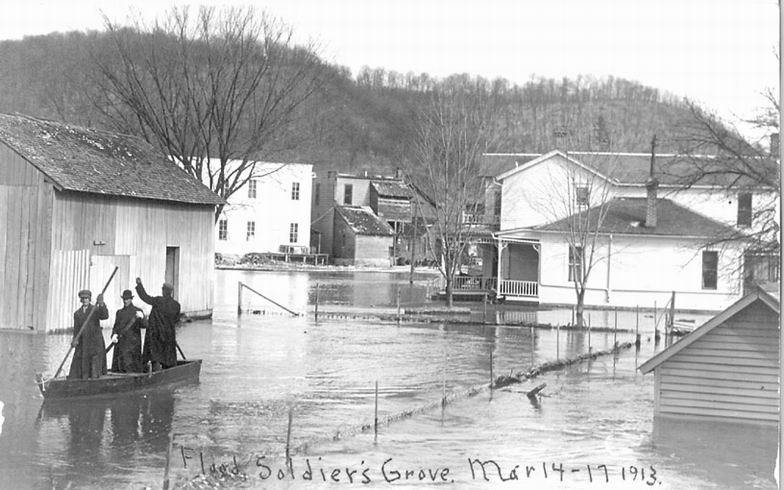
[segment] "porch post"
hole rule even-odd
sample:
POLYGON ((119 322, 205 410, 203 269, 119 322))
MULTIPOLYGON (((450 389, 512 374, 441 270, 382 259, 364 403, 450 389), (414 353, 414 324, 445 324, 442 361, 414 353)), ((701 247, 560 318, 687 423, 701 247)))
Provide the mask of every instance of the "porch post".
POLYGON ((502 279, 501 275, 502 271, 502 251, 504 247, 501 239, 499 237, 498 242, 498 246, 497 269, 496 292, 496 298, 501 297, 501 283, 502 279))

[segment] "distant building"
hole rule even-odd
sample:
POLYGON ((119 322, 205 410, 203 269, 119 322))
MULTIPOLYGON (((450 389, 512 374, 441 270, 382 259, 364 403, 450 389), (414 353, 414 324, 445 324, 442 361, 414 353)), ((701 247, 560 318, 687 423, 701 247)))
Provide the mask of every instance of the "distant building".
POLYGON ((311 250, 331 255, 336 263, 346 260, 345 239, 335 236, 335 226, 345 221, 346 216, 356 215, 356 210, 349 209, 341 216, 336 213, 339 208, 365 207, 382 223, 386 223, 392 232, 386 235, 386 248, 379 245, 380 237, 375 240, 371 250, 361 250, 370 243, 363 240, 355 243, 355 255, 378 264, 388 265, 398 259, 408 260, 413 254, 416 262, 433 256, 429 242, 430 238, 427 231, 427 223, 433 219, 433 204, 424 196, 419 195, 417 200, 415 191, 398 176, 394 177, 362 174, 356 175, 328 171, 317 172, 313 182, 312 223, 311 250))
POLYGON ((215 226, 216 253, 240 256, 249 253, 279 252, 308 253, 311 230, 311 215, 312 165, 300 163, 279 163, 257 162, 254 171, 255 176, 228 198, 228 203, 224 208, 215 226))
POLYGON ((0 257, 0 281, 4 286, 0 299, 0 328, 22 328, 44 331, 73 327, 72 314, 79 304, 76 294, 80 289, 91 288, 94 300, 115 267, 119 268, 104 297, 110 311, 121 306, 120 291, 133 288, 135 277, 141 277, 149 293, 157 295, 164 280, 173 283, 182 311, 194 315, 209 315, 212 311, 214 256, 213 231, 215 206, 223 200, 139 138, 16 115, 0 115, 0 257))
POLYGON ((654 371, 654 410, 656 416, 715 420, 776 425, 779 421, 780 360, 779 345, 779 327, 780 301, 764 290, 757 288, 710 320, 641 365, 638 369, 645 374, 654 371))

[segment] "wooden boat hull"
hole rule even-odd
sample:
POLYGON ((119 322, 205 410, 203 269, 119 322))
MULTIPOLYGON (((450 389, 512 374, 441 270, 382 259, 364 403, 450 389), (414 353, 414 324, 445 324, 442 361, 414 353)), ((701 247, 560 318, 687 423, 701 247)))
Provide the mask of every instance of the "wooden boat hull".
POLYGON ((185 361, 179 360, 177 366, 164 370, 148 373, 111 373, 96 379, 80 379, 72 380, 65 378, 59 378, 47 380, 38 380, 38 387, 45 399, 54 399, 109 396, 114 396, 118 394, 139 391, 181 383, 198 381, 202 362, 198 359, 185 361))

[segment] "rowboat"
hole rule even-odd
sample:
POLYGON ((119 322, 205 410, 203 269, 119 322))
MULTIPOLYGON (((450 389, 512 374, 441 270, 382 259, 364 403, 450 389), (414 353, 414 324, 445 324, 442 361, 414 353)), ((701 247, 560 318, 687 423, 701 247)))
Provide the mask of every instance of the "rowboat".
POLYGON ((37 381, 38 387, 45 400, 52 399, 111 396, 123 393, 142 391, 169 385, 198 381, 202 362, 199 358, 195 360, 178 360, 177 366, 163 370, 144 373, 118 373, 110 371, 107 375, 93 379, 69 379, 62 377, 45 380, 39 375, 37 381))

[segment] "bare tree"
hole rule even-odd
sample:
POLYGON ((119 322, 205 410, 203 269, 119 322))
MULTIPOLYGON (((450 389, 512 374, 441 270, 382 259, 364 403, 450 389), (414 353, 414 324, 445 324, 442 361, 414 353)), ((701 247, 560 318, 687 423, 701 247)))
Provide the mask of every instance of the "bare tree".
MULTIPOLYGON (((224 199, 228 198, 250 179, 257 178, 255 160, 284 146, 285 129, 302 103, 312 96, 319 86, 322 66, 313 46, 297 47, 292 44, 292 30, 263 14, 257 15, 253 8, 199 8, 195 16, 187 7, 175 8, 149 26, 137 18, 130 28, 117 25, 105 18, 106 31, 113 42, 113 51, 94 56, 100 75, 93 97, 95 105, 116 129, 140 134, 165 152, 189 173, 203 182, 224 199)), ((215 213, 216 220, 223 209, 219 205, 215 213)))
MULTIPOLYGON (((572 283, 575 294, 575 310, 577 326, 584 326, 584 314, 585 296, 592 273, 597 266, 608 257, 599 251, 609 248, 607 236, 603 229, 614 196, 612 179, 617 179, 621 170, 611 155, 595 155, 588 153, 574 157, 581 163, 568 164, 551 167, 548 176, 542 183, 543 187, 542 200, 533 204, 537 211, 549 222, 541 227, 542 230, 557 231, 568 246, 568 279, 572 283)), ((566 151, 566 158, 573 158, 566 151)))
MULTIPOLYGON (((484 189, 479 170, 479 159, 487 147, 491 138, 492 119, 498 107, 498 98, 491 85, 483 79, 472 79, 467 76, 454 76, 440 84, 431 94, 429 101, 417 113, 415 138, 410 151, 410 166, 408 174, 412 184, 436 203, 435 215, 433 219, 433 231, 436 249, 431 251, 436 257, 440 257, 440 271, 444 279, 447 305, 453 305, 453 282, 461 264, 461 260, 471 239, 472 224, 465 219, 466 215, 476 215, 484 199, 484 189)), ((418 208, 423 208, 426 203, 418 202, 418 208)))
POLYGON ((771 90, 764 94, 770 103, 760 114, 749 122, 772 143, 769 149, 763 140, 749 142, 735 126, 694 104, 689 104, 691 118, 682 125, 682 136, 680 141, 687 164, 679 166, 678 181, 686 188, 696 185, 712 185, 731 195, 736 195, 739 201, 743 193, 748 200, 746 209, 748 226, 737 227, 734 232, 714 238, 708 245, 729 245, 742 243, 746 251, 746 258, 743 265, 747 276, 762 265, 776 274, 779 269, 780 255, 778 207, 781 198, 778 155, 779 102, 771 90))

